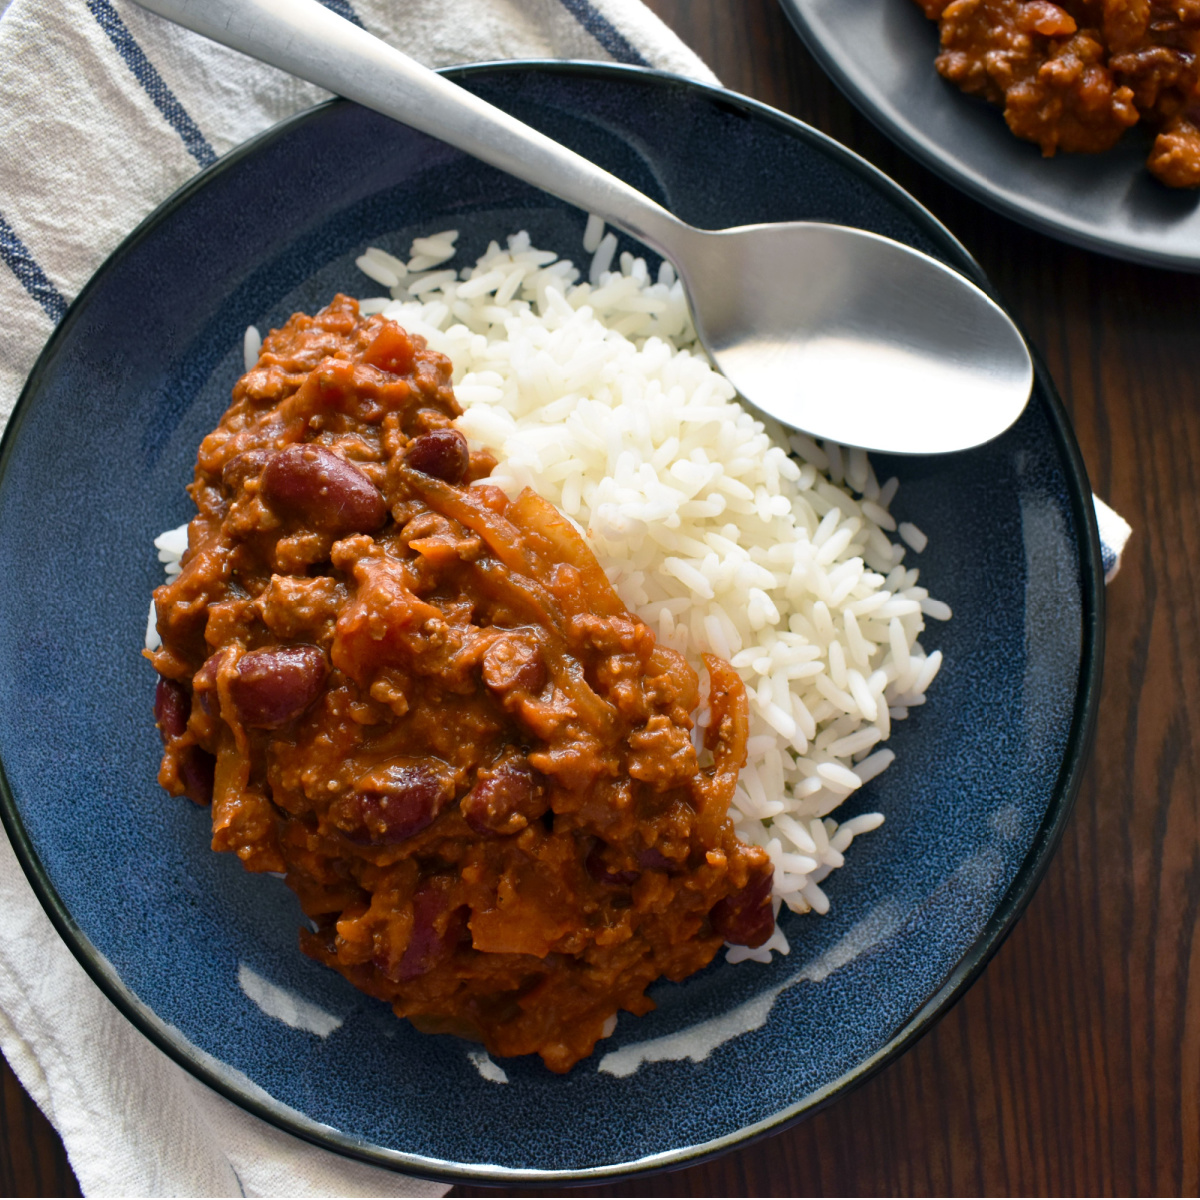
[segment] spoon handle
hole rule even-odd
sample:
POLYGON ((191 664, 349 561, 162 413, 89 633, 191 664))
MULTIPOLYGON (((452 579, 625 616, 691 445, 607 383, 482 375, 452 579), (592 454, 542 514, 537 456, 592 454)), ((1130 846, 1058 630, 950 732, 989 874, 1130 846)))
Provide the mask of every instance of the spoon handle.
POLYGON ((313 0, 136 0, 143 7, 175 23, 381 113, 451 145, 591 213, 595 213, 663 253, 683 224, 660 205, 593 163, 454 84, 313 0))

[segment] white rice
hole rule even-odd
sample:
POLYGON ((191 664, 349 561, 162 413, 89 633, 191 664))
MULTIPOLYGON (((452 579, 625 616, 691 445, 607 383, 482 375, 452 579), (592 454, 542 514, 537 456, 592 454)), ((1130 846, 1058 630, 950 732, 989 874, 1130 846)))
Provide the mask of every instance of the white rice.
POLYGON ((928 540, 925 534, 915 525, 909 522, 901 522, 896 529, 902 539, 917 553, 923 552, 927 546, 928 540))
MULTIPOLYGON (((942 661, 940 651, 927 655, 919 640, 926 617, 949 620, 951 610, 918 585, 918 571, 904 567, 906 548, 887 537, 899 527, 889 511, 898 481, 879 482, 865 452, 813 440, 751 417, 697 346, 683 291, 668 263, 651 279, 645 260, 623 253, 613 270, 616 238, 591 217, 585 235, 593 255, 587 282, 571 262, 533 247, 526 232, 515 234, 461 271, 441 267, 453 256, 456 230, 414 240, 407 264, 373 247, 357 260, 366 275, 389 288, 390 295, 361 301, 362 311, 391 317, 451 358, 464 435, 495 453, 500 463, 490 479, 512 495, 530 485, 578 523, 625 604, 699 669, 703 651, 727 658, 742 676, 750 701, 749 761, 740 774, 731 812, 741 839, 765 847, 775 867, 775 899, 797 913, 829 911, 820 883, 842 865, 853 838, 884 823, 881 813, 866 813, 839 824, 831 815, 851 793, 891 765, 890 725, 921 705, 942 661)), ((780 929, 761 949, 730 948, 729 959, 768 961, 772 950, 788 952, 780 929)), ((928 539, 906 522, 899 534, 918 553, 928 539)), ((696 739, 710 716, 702 701, 696 739)))
POLYGON ((260 355, 262 342, 261 334, 257 328, 252 325, 247 327, 243 340, 243 359, 245 371, 250 371, 256 364, 260 355))

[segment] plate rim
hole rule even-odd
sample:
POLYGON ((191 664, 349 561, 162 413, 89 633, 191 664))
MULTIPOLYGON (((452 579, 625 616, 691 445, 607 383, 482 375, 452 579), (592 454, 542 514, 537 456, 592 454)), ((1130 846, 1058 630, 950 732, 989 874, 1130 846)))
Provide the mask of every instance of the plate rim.
MULTIPOLYGON (((1049 807, 1011 884, 980 933, 936 991, 877 1052, 823 1087, 763 1119, 715 1139, 616 1163, 584 1168, 537 1169, 461 1163, 383 1147, 321 1123, 261 1091, 238 1086, 238 1072, 203 1051, 136 997, 75 921, 53 885, 22 823, 2 761, 0 765, 0 818, 26 877, 59 936, 107 998, 149 1041, 197 1079, 254 1116, 309 1143, 374 1166, 444 1182, 502 1185, 607 1182, 694 1165, 783 1130, 858 1087, 903 1054, 944 1016, 982 972, 1032 898, 1061 839, 1087 765, 1097 717, 1104 648, 1104 582, 1098 530, 1086 469, 1065 408, 1040 355, 1030 346, 1070 490, 1070 505, 1080 531, 1081 663, 1070 728, 1049 807)), ((663 70, 589 61, 536 58, 470 63, 439 71, 456 82, 491 73, 552 73, 645 82, 700 93, 772 124, 831 152, 847 169, 867 178, 958 260, 952 264, 996 299, 983 270, 944 225, 898 184, 858 154, 801 120, 733 91, 663 70)), ((244 142, 198 173, 142 219, 90 277, 40 351, 0 440, 0 478, 4 475, 44 373, 108 271, 197 192, 257 150, 332 107, 352 103, 336 98, 295 113, 244 142)))
POLYGON ((837 88, 876 127, 912 157, 953 186, 989 208, 1033 230, 1076 247, 1144 266, 1195 273, 1200 272, 1200 246, 1191 254, 1154 249, 1092 232, 1089 228, 1072 223, 1068 214, 1054 217, 994 191, 987 178, 960 163, 954 155, 897 119, 890 110, 879 107, 854 81, 837 52, 822 40, 808 17, 805 0, 777 0, 796 34, 837 88))

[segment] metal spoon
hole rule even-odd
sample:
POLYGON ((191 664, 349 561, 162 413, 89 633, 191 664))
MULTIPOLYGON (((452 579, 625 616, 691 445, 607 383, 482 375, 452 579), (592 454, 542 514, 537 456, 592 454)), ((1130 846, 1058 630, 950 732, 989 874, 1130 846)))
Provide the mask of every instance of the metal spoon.
POLYGON ((940 453, 970 448, 1001 434, 1020 415, 1031 393, 1032 363, 1022 337, 1006 314, 976 286, 929 256, 865 231, 822 223, 796 222, 707 231, 688 225, 616 177, 431 71, 313 0, 137 0, 158 15, 418 129, 603 218, 670 259, 685 285, 699 337, 719 368, 750 403, 786 425, 846 444, 896 453, 940 453))

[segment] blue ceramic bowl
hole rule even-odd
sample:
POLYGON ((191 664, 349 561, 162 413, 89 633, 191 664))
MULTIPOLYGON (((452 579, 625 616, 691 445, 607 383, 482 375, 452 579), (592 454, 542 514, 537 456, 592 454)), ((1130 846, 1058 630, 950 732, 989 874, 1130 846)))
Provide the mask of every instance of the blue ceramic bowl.
MULTIPOLYGON (((297 950, 298 907, 281 881, 245 873, 235 857, 210 853, 208 813, 157 789, 159 745, 151 714, 152 670, 139 656, 150 593, 161 577, 151 538, 192 514, 185 492, 198 442, 221 414, 240 369, 242 330, 322 305, 335 290, 370 292, 353 259, 369 243, 404 252, 413 234, 458 226, 462 263, 507 232, 526 227, 537 244, 580 256, 583 215, 455 151, 348 103, 334 102, 291 120, 212 166, 138 228, 78 298, 42 356, 8 428, 0 461, 0 743, 4 821, 31 880, 60 932, 103 989, 145 1034, 206 1083, 283 1129, 373 1163, 449 1179, 586 1180, 684 1163, 772 1129, 828 1101, 898 1054, 934 1021, 976 975, 1029 897, 1065 823, 1081 770, 1098 693, 1103 598, 1097 536, 1084 469, 1064 411, 1043 371, 1027 413, 1004 438, 962 456, 877 462, 902 480, 897 510, 931 535, 919 565, 956 616, 927 635, 947 660, 929 703, 895 733, 896 765, 846 806, 887 812, 885 827, 854 845, 852 867, 829 880, 830 916, 784 919, 793 953, 766 966, 717 964, 681 985, 656 985, 657 1012, 639 1020, 623 1014, 613 1038, 565 1077, 550 1075, 536 1058, 505 1061, 506 1085, 483 1077, 460 1040, 422 1035, 297 950), (238 985, 242 967, 343 1021, 325 1039, 267 1016, 238 985)), ((450 73, 456 80, 623 176, 687 220, 708 227, 804 217, 859 225, 939 256, 985 286, 977 266, 927 211, 864 162, 806 126, 730 93, 654 73, 623 68, 540 63, 474 67, 450 73)))

